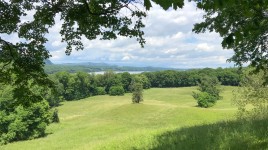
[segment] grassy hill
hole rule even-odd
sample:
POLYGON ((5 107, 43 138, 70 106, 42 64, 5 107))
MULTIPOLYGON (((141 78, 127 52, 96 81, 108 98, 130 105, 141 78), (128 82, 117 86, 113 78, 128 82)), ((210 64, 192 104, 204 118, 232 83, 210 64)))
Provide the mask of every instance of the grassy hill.
MULTIPOLYGON (((205 109, 196 107, 196 101, 191 97, 192 92, 197 87, 189 87, 185 88, 168 88, 164 89, 156 88, 144 91, 144 101, 140 104, 131 104, 131 93, 124 96, 97 96, 77 101, 65 102, 58 108, 61 122, 57 124, 50 125, 47 131, 48 135, 43 138, 36 139, 29 141, 16 142, 0 147, 1 150, 18 149, 58 149, 62 149, 66 150, 71 149, 128 149, 208 149, 231 148, 228 142, 237 142, 232 146, 236 147, 239 141, 233 140, 234 136, 240 136, 240 129, 234 129, 241 124, 235 121, 223 122, 227 120, 234 120, 235 116, 236 108, 231 105, 231 98, 233 87, 223 87, 223 100, 218 101, 215 107, 205 109)), ((265 137, 257 139, 257 142, 265 139, 262 146, 266 146, 265 137)), ((250 136, 245 136, 245 141, 250 140, 250 136)), ((248 141, 245 148, 251 148, 248 141)), ((243 145, 243 137, 240 137, 241 141, 243 145)))

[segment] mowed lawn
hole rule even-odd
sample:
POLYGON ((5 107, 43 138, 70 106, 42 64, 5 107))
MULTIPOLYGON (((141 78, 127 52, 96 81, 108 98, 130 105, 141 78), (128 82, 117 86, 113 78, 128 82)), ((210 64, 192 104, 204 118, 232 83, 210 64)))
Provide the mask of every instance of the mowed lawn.
MULTIPOLYGON (((77 101, 65 102, 58 108, 60 119, 60 123, 50 125, 47 130, 48 135, 45 137, 28 141, 16 142, 6 145, 0 147, 1 150, 6 150, 10 149, 31 150, 41 149, 56 150, 80 149, 84 150, 93 149, 160 149, 165 148, 157 145, 165 145, 160 143, 169 141, 161 141, 161 136, 182 129, 213 124, 220 121, 235 119, 236 108, 231 104, 232 92, 235 87, 222 87, 222 93, 223 99, 218 101, 214 107, 206 109, 196 107, 197 104, 191 95, 193 91, 196 91, 196 87, 187 87, 185 88, 154 88, 144 91, 144 101, 140 104, 132 104, 131 98, 131 94, 125 94, 125 96, 96 96, 77 101)), ((165 138, 164 140, 169 140, 165 138)), ((169 149, 167 144, 167 149, 169 149)))

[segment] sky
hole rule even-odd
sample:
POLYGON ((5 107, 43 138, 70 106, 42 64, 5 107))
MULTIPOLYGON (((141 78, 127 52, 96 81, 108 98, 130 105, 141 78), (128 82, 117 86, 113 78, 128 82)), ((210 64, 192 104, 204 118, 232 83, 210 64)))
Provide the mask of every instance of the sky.
POLYGON ((55 27, 49 30, 49 34, 46 36, 49 40, 46 46, 52 56, 50 59, 54 64, 67 63, 74 63, 89 62, 115 64, 121 66, 148 66, 159 67, 182 68, 201 68, 208 67, 212 68, 223 67, 234 67, 233 63, 228 63, 225 61, 233 55, 233 50, 223 50, 221 46, 221 38, 216 32, 208 33, 196 34, 192 32, 192 29, 194 24, 202 21, 203 12, 197 9, 194 3, 191 3, 185 0, 185 5, 183 9, 165 11, 159 6, 154 4, 150 11, 146 12, 148 16, 143 20, 146 26, 144 29, 146 43, 144 48, 142 48, 135 38, 132 39, 121 37, 115 40, 88 40, 84 38, 82 40, 85 47, 83 51, 73 51, 70 56, 65 56, 65 48, 66 44, 61 42, 61 37, 59 33, 61 25, 58 15, 55 27))

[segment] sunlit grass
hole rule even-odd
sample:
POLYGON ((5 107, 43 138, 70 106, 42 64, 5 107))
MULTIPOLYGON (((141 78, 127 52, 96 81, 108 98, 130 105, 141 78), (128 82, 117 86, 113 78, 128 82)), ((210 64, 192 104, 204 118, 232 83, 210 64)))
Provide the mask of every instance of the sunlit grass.
POLYGON ((191 95, 192 91, 196 90, 196 87, 189 87, 185 88, 155 88, 144 91, 144 101, 140 104, 131 104, 131 93, 124 96, 97 96, 77 101, 65 102, 59 108, 60 123, 50 125, 47 130, 48 134, 46 137, 28 141, 16 142, 0 147, 0 149, 76 149, 161 149, 163 145, 172 146, 167 143, 162 143, 158 140, 162 138, 174 143, 174 139, 170 139, 164 136, 169 133, 173 136, 180 136, 175 133, 184 132, 185 129, 208 125, 225 120, 233 120, 237 109, 231 105, 232 91, 234 87, 223 87, 222 95, 223 99, 218 101, 214 107, 206 109, 196 107, 196 102, 191 95))

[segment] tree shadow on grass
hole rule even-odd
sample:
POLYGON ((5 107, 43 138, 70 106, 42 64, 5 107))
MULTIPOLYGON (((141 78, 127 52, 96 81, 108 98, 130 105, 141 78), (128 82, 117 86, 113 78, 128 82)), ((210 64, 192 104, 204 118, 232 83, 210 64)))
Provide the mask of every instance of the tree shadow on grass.
POLYGON ((248 149, 257 150, 268 149, 268 119, 261 119, 263 120, 245 121, 239 120, 235 121, 221 122, 213 124, 204 125, 191 127, 167 132, 157 137, 156 138, 156 144, 150 149, 157 150, 193 150, 197 149, 200 150, 229 149, 233 149, 237 150, 241 149, 245 150, 248 149))

